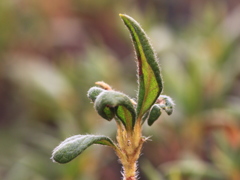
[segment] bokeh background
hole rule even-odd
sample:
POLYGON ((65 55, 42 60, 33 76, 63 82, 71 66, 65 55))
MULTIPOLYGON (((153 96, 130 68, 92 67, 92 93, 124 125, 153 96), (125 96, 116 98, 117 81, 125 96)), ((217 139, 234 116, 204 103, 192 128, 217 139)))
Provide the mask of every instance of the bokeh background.
POLYGON ((76 134, 102 134, 110 136, 114 139, 116 131, 115 123, 105 121, 97 115, 86 95, 87 90, 94 85, 95 81, 103 80, 109 84, 115 89, 135 97, 137 86, 133 47, 127 31, 119 17, 118 13, 125 13, 135 18, 142 26, 150 38, 159 58, 165 83, 164 94, 171 96, 177 105, 172 116, 163 115, 151 128, 144 124, 144 136, 151 136, 152 141, 147 142, 144 146, 142 155, 139 161, 140 180, 240 180, 240 0, 182 0, 178 1, 170 0, 132 0, 126 1, 96 0, 0 0, 0 180, 121 180, 121 167, 114 152, 109 148, 101 146, 93 146, 88 149, 79 157, 70 163, 65 165, 54 164, 50 159, 53 148, 66 138, 76 134))

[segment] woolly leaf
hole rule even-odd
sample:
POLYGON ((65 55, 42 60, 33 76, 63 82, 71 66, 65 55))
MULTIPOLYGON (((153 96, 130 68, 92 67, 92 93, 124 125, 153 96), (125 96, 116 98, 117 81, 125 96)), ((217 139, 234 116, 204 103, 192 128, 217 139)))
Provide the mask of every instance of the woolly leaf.
POLYGON ((171 98, 171 97, 165 95, 161 95, 157 100, 158 101, 156 101, 163 110, 169 115, 170 115, 172 114, 174 105, 175 105, 172 99, 171 98))
POLYGON ((54 149, 52 155, 51 159, 55 162, 62 163, 67 163, 75 158, 82 153, 85 149, 94 144, 98 144, 105 145, 112 147, 114 149, 118 148, 117 147, 109 137, 101 135, 77 135, 70 137, 65 140, 58 146, 54 149))
POLYGON ((100 93, 96 100, 95 101, 95 108, 97 111, 99 115, 108 120, 112 120, 109 118, 113 118, 116 115, 121 122, 125 127, 127 130, 131 130, 133 127, 135 123, 136 114, 132 103, 129 97, 122 93, 115 91, 103 91, 105 92, 100 93))
POLYGON ((94 102, 99 94, 103 91, 106 91, 104 89, 97 87, 92 87, 88 90, 87 97, 89 98, 93 101, 91 102, 94 102))
POLYGON ((137 115, 140 119, 151 107, 155 102, 157 98, 160 94, 163 88, 162 79, 161 80, 160 70, 159 66, 157 62, 157 58, 149 42, 148 38, 143 30, 137 22, 132 18, 127 15, 120 14, 120 16, 124 22, 130 32, 135 49, 137 58, 138 70, 138 80, 139 86, 138 91, 137 114, 137 115))
POLYGON ((148 120, 148 125, 150 126, 160 117, 161 113, 161 107, 160 109, 159 105, 155 104, 156 105, 153 105, 151 109, 149 114, 148 118, 147 122, 148 120))

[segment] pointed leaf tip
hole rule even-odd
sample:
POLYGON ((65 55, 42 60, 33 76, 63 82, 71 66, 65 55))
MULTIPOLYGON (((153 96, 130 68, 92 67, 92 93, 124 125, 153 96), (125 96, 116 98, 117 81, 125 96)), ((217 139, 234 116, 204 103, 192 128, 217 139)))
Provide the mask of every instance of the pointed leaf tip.
POLYGON ((134 47, 136 52, 138 67, 138 80, 139 82, 138 95, 137 114, 140 120, 144 114, 148 111, 155 102, 157 98, 160 94, 163 88, 163 85, 160 73, 160 68, 158 64, 156 55, 149 41, 147 36, 139 24, 139 23, 129 16, 127 15, 120 14, 120 16, 128 29, 131 35, 134 47))

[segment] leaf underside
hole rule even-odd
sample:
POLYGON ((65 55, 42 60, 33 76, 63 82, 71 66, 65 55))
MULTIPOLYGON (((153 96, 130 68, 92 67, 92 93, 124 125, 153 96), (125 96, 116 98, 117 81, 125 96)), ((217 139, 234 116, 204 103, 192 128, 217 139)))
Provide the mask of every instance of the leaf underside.
POLYGON ((106 136, 100 135, 76 135, 71 137, 70 137, 65 140, 58 146, 54 149, 52 155, 51 159, 55 162, 62 163, 67 163, 75 158, 82 153, 85 149, 94 144, 98 144, 105 145, 109 146, 115 149, 117 148, 116 146, 110 138, 106 136))
POLYGON ((161 80, 160 70, 159 66, 157 62, 157 58, 149 42, 148 38, 145 33, 137 22, 132 18, 126 15, 124 15, 120 14, 120 16, 124 22, 130 32, 135 49, 137 58, 138 70, 138 82, 139 84, 138 93, 137 116, 141 118, 151 107, 153 105, 160 94, 163 88, 162 79, 161 80))

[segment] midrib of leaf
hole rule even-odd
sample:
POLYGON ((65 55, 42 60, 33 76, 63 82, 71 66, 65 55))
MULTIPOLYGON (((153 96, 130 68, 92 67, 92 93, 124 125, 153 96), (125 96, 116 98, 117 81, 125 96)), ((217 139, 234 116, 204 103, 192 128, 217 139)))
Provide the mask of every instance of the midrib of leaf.
MULTIPOLYGON (((147 93, 151 93, 156 90, 157 90, 156 94, 158 98, 158 94, 160 94, 157 84, 154 85, 157 85, 155 86, 151 86, 151 84, 154 84, 154 80, 154 79, 149 77, 148 73, 153 75, 154 77, 154 74, 151 68, 150 69, 148 65, 147 69, 148 69, 147 71, 149 72, 145 72, 143 69, 143 74, 147 74, 145 76, 144 84, 146 92, 144 96, 143 103, 143 104, 139 112, 141 112, 143 113, 138 115, 141 117, 142 117, 144 113, 145 113, 149 106, 150 106, 155 102, 157 98, 156 98, 153 100, 149 99, 147 95, 147 93)), ((142 63, 145 64, 147 63, 142 63)))

